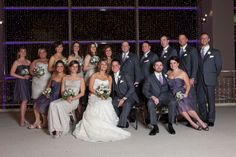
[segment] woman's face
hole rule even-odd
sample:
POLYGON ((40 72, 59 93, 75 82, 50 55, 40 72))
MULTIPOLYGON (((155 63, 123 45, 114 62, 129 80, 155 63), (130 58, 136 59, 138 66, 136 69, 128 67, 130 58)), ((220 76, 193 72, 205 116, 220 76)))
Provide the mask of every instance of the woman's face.
POLYGON ((70 68, 70 73, 73 74, 77 73, 78 71, 78 64, 74 64, 71 66, 70 66, 69 70, 70 68))
POLYGON ((80 45, 77 43, 76 42, 73 46, 73 52, 78 52, 80 48, 80 45))
POLYGON ((106 48, 105 53, 106 57, 111 57, 112 56, 112 52, 111 48, 106 48))
POLYGON ((27 54, 26 49, 20 49, 19 53, 18 51, 19 57, 26 57, 27 54))
POLYGON ((108 67, 106 62, 104 61, 103 60, 100 64, 100 70, 102 71, 106 71, 108 67))
POLYGON ((47 57, 47 53, 46 50, 42 49, 38 52, 38 54, 40 59, 45 59, 47 57))
POLYGON ((90 51, 93 52, 91 53, 95 55, 97 49, 95 44, 91 44, 90 51))
POLYGON ((170 66, 172 70, 174 70, 178 68, 179 67, 179 63, 178 62, 174 60, 170 60, 170 66))
POLYGON ((63 49, 63 45, 60 45, 55 48, 56 53, 62 53, 63 49))
POLYGON ((62 63, 58 63, 56 67, 56 72, 60 73, 64 72, 64 65, 62 63))

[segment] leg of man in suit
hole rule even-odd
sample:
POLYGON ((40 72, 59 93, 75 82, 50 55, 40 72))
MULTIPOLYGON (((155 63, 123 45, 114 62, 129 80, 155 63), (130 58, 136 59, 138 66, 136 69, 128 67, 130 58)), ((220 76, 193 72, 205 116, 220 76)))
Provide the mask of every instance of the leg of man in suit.
POLYGON ((150 118, 150 124, 153 125, 153 128, 149 134, 149 135, 153 136, 151 135, 156 135, 156 133, 159 133, 159 129, 157 123, 157 116, 155 106, 156 106, 154 102, 151 100, 149 100, 147 104, 149 114, 150 118))
POLYGON ((129 125, 127 120, 133 104, 135 103, 134 100, 130 99, 127 99, 124 103, 122 107, 122 109, 119 119, 118 127, 119 126, 123 128, 128 128, 129 125))
POLYGON ((208 125, 210 126, 214 126, 215 116, 215 86, 207 86, 207 94, 208 110, 208 116, 207 114, 208 121, 208 125))
POLYGON ((121 110, 122 109, 118 108, 119 99, 120 98, 116 97, 112 99, 112 104, 116 113, 119 118, 121 111, 121 110))
POLYGON ((197 88, 197 96, 198 104, 199 114, 202 120, 206 122, 207 122, 207 110, 206 101, 206 97, 207 93, 205 88, 202 82, 199 82, 197 88))

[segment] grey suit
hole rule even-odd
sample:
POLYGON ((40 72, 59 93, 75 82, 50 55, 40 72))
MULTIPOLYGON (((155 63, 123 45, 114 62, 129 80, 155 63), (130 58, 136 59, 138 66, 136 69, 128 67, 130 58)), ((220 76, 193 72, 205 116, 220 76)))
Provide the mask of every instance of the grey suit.
POLYGON ((136 54, 129 52, 129 53, 126 60, 123 63, 122 58, 122 53, 118 53, 116 57, 115 58, 119 60, 120 60, 121 64, 121 71, 128 75, 129 75, 130 78, 133 83, 136 82, 140 82, 142 80, 142 76, 140 68, 140 66, 138 58, 136 54))
POLYGON ((176 107, 177 103, 176 103, 175 99, 170 91, 167 81, 167 80, 163 74, 163 84, 161 84, 159 80, 157 78, 153 72, 147 79, 146 78, 143 88, 143 93, 148 100, 148 103, 147 103, 150 119, 150 123, 153 125, 157 125, 157 117, 155 107, 156 106, 151 98, 151 96, 154 96, 158 98, 159 100, 159 104, 162 105, 167 105, 168 107, 168 115, 169 123, 173 123, 175 118, 176 112, 176 107))
POLYGON ((139 100, 135 92, 135 89, 131 80, 128 75, 121 73, 120 72, 119 77, 117 84, 116 84, 114 76, 114 74, 112 74, 113 83, 112 84, 112 103, 114 108, 116 112, 119 117, 119 121, 118 126, 122 126, 124 127, 126 126, 127 118, 129 114, 131 109, 135 102, 138 103, 139 101, 139 100), (122 108, 118 108, 118 106, 119 100, 123 98, 124 97, 128 98, 126 99, 122 108))
MULTIPOLYGON (((187 73, 188 77, 192 79, 194 79, 194 84, 198 83, 197 82, 197 78, 198 64, 198 53, 197 49, 189 45, 187 45, 185 50, 186 50, 180 57, 180 68, 187 73)), ((194 104, 197 104, 196 95, 196 91, 195 86, 191 86, 190 93, 193 97, 194 101, 193 99, 194 104)), ((195 105, 195 109, 197 108, 195 105)))
POLYGON ((198 104, 199 108, 199 113, 202 119, 208 122, 210 122, 214 123, 215 119, 215 87, 217 84, 217 78, 219 75, 221 71, 222 67, 222 60, 221 55, 219 50, 214 49, 210 48, 205 55, 203 59, 201 57, 200 51, 198 55, 199 61, 198 68, 199 68, 198 72, 197 91, 198 104), (208 104, 208 108, 207 110, 206 101, 208 104))
POLYGON ((152 72, 153 74, 153 65, 155 61, 159 59, 159 57, 154 52, 150 51, 147 55, 147 57, 143 56, 141 57, 140 62, 141 71, 144 79, 146 79, 152 72))
POLYGON ((162 61, 163 65, 163 72, 166 73, 169 69, 169 65, 170 67, 169 63, 169 59, 173 56, 178 56, 177 51, 173 48, 169 46, 167 49, 167 52, 161 54, 160 59, 162 61))

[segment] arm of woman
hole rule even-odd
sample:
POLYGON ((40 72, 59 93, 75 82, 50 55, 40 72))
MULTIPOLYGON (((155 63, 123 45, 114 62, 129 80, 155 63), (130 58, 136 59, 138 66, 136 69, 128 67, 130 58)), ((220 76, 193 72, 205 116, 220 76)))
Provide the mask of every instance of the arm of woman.
POLYGON ((190 82, 188 75, 184 72, 183 73, 183 79, 185 83, 186 90, 184 94, 185 94, 185 97, 187 97, 189 93, 191 87, 190 82))
POLYGON ((62 96, 65 90, 65 83, 66 77, 67 76, 63 77, 61 84, 61 94, 62 96))
POLYGON ((91 57, 90 55, 86 55, 85 60, 84 58, 84 62, 83 71, 86 71, 91 69, 91 66, 89 64, 91 57))
POLYGON ((83 78, 81 78, 80 83, 80 90, 79 94, 73 97, 72 100, 75 100, 81 98, 83 95, 84 97, 85 91, 85 82, 83 78))
POLYGON ((10 75, 16 78, 22 79, 26 79, 25 78, 24 76, 21 76, 15 73, 18 65, 17 61, 15 61, 12 66, 10 71, 10 75))
POLYGON ((34 76, 34 74, 33 70, 34 70, 36 66, 37 60, 34 60, 30 65, 30 71, 29 71, 32 76, 34 76))
POLYGON ((74 61, 74 57, 70 55, 69 54, 68 61, 68 65, 73 59, 74 61))
POLYGON ((95 90, 93 88, 95 80, 95 75, 97 74, 93 74, 90 78, 89 83, 89 91, 93 94, 95 94, 95 90))
POLYGON ((51 56, 49 62, 48 66, 48 70, 49 72, 53 72, 54 70, 54 66, 53 68, 55 60, 54 56, 51 56))
POLYGON ((109 86, 110 92, 111 94, 112 86, 112 77, 110 75, 108 81, 109 79, 109 86))

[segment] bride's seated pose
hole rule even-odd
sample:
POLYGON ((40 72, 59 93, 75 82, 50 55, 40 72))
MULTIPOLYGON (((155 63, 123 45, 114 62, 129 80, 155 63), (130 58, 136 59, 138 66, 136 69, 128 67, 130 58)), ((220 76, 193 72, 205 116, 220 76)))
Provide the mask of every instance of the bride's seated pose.
POLYGON ((108 68, 108 64, 105 60, 101 60, 98 65, 98 72, 94 73, 90 79, 89 86, 90 94, 87 107, 85 112, 84 112, 82 120, 77 124, 73 134, 75 137, 86 141, 97 142, 104 142, 120 140, 128 138, 131 134, 123 129, 116 127, 119 119, 117 116, 112 104, 112 100, 110 94, 112 84, 112 80, 111 76, 109 76, 107 72, 108 68))

